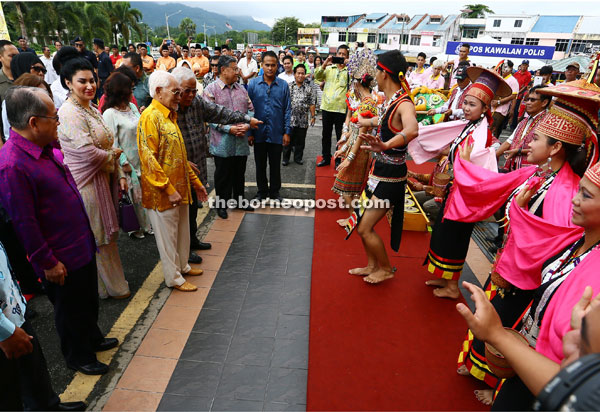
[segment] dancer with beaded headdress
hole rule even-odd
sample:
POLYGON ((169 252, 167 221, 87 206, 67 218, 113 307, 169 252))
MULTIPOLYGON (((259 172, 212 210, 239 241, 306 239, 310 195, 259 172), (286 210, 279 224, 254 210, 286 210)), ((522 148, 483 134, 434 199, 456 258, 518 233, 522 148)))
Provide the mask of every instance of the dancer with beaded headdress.
MULTIPOLYGON (((358 122, 360 116, 367 119, 377 117, 377 106, 372 94, 372 89, 375 83, 376 67, 376 57, 371 49, 364 49, 354 53, 350 58, 347 66, 349 75, 351 79, 350 89, 346 100, 348 107, 349 126, 345 125, 347 129, 345 141, 340 149, 336 151, 334 158, 342 157, 344 159, 336 169, 337 175, 332 190, 342 196, 347 206, 350 207, 352 199, 358 198, 362 192, 371 158, 369 150, 361 149, 362 140, 358 138, 359 133, 369 133, 373 127, 361 127, 358 122)), ((346 225, 348 219, 341 219, 337 222, 342 226, 346 225)))
MULTIPOLYGON (((540 285, 540 273, 543 263, 574 239, 567 237, 561 241, 551 233, 570 232, 574 225, 571 219, 574 205, 571 200, 579 190, 580 180, 587 166, 597 161, 597 144, 598 110, 600 106, 600 88, 583 80, 578 80, 553 87, 537 89, 537 93, 554 97, 553 104, 536 128, 533 139, 529 145, 528 162, 539 166, 525 167, 506 174, 492 173, 461 159, 456 160, 455 168, 456 174, 455 183, 446 205, 444 218, 464 222, 475 222, 490 216, 502 203, 507 202, 506 219, 509 224, 503 244, 499 250, 492 268, 492 272, 484 288, 505 327, 514 327, 540 285), (531 221, 526 224, 514 217, 523 207, 531 221), (524 241, 524 236, 532 233, 537 235, 524 241), (551 241, 556 247, 547 247, 551 241)), ((497 386, 498 378, 487 365, 484 342, 474 338, 473 334, 469 331, 459 353, 458 374, 471 375, 493 387, 497 386)), ((491 402, 492 390, 478 390, 477 396, 484 404, 491 402)))
POLYGON ((391 248, 398 252, 402 233, 405 189, 407 175, 406 156, 407 143, 418 135, 418 126, 414 104, 410 96, 410 89, 404 77, 407 67, 406 60, 400 51, 394 50, 382 54, 378 57, 377 64, 376 80, 380 91, 384 92, 388 100, 384 105, 380 117, 368 119, 360 118, 359 123, 361 127, 378 127, 376 137, 368 133, 362 133, 358 136, 368 144, 360 147, 371 150, 375 159, 367 180, 367 185, 360 198, 361 205, 353 214, 347 225, 348 237, 356 227, 369 261, 365 267, 350 269, 349 274, 366 276, 363 281, 374 284, 393 278, 395 269, 392 268, 381 237, 375 232, 374 227, 393 206, 391 226, 391 248))
MULTIPOLYGON (((461 133, 441 152, 448 155, 450 164, 449 175, 454 176, 453 166, 458 156, 459 148, 470 144, 474 145, 471 157, 473 162, 489 170, 497 173, 497 163, 494 149, 490 147, 492 143, 492 137, 489 123, 491 116, 489 110, 490 104, 494 96, 506 96, 510 94, 510 88, 506 83, 497 73, 478 67, 468 67, 467 74, 473 84, 466 93, 463 105, 465 118, 468 122, 461 133)), ((452 220, 443 218, 444 214, 440 213, 435 223, 431 239, 429 251, 425 262, 428 266, 428 271, 441 279, 426 281, 427 285, 440 287, 434 290, 434 296, 457 299, 459 295, 458 282, 466 257, 474 223, 457 222, 452 220)), ((445 210, 446 200, 442 205, 442 211, 445 210)))

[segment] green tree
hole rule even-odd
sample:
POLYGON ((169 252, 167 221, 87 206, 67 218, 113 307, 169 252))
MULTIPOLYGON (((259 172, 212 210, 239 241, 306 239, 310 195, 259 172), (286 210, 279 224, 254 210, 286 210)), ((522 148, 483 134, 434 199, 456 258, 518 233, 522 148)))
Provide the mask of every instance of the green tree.
POLYGON ((73 8, 73 12, 79 16, 79 21, 77 26, 67 28, 69 37, 72 39, 76 36, 81 36, 90 49, 93 38, 99 38, 105 41, 111 38, 111 28, 106 8, 103 3, 83 2, 74 2, 70 3, 73 8))
POLYGON ((196 43, 203 43, 205 42, 204 33, 199 33, 195 35, 194 42, 196 43))
POLYGON ((183 33, 188 37, 193 37, 196 33, 196 25, 191 18, 187 17, 186 17, 181 20, 181 21, 179 25, 179 30, 183 33))
POLYGON ((129 2, 105 2, 103 4, 110 18, 110 24, 114 42, 116 45, 118 41, 118 35, 121 34, 125 44, 129 44, 132 31, 136 33, 140 39, 142 36, 142 31, 140 25, 138 24, 142 18, 142 13, 137 9, 131 7, 129 2))
POLYGON ((467 18, 476 18, 485 17, 486 13, 491 14, 495 13, 487 6, 483 4, 469 4, 464 6, 463 5, 463 9, 467 11, 462 15, 467 18))
POLYGON ((276 20, 271 32, 274 43, 289 44, 297 44, 297 36, 298 28, 302 26, 301 22, 295 17, 284 17, 276 20))

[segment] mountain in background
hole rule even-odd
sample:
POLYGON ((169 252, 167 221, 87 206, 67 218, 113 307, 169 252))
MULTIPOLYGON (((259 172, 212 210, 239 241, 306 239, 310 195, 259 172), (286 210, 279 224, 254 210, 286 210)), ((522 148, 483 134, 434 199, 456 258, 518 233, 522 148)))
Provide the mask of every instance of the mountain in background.
POLYGON ((182 12, 169 18, 169 26, 172 27, 178 26, 181 20, 186 17, 191 18, 194 22, 199 33, 203 31, 202 26, 205 22, 207 26, 214 26, 217 33, 223 33, 231 29, 225 26, 227 22, 232 26, 233 30, 243 31, 242 30, 270 31, 272 28, 265 24, 255 20, 249 16, 227 16, 215 13, 196 7, 192 7, 179 3, 136 2, 132 2, 131 6, 141 11, 143 15, 142 21, 152 27, 165 26, 165 13, 170 14, 182 9, 182 12))

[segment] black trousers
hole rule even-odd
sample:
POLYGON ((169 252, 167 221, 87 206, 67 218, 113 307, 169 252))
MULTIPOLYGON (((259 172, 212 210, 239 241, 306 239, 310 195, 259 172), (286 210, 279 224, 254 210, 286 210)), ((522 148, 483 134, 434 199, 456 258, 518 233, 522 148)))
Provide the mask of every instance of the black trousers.
POLYGON ((190 234, 191 242, 190 244, 192 248, 197 241, 198 243, 197 234, 198 229, 197 222, 197 215, 199 207, 199 202, 195 191, 192 186, 190 189, 192 199, 189 208, 189 218, 190 234))
POLYGON ((322 113, 322 155, 324 160, 330 160, 332 156, 331 147, 331 137, 332 131, 335 125, 336 141, 340 139, 344 122, 346 117, 346 113, 331 112, 323 110, 322 113))
POLYGON ((49 298, 54 307, 56 329, 60 339, 61 350, 68 365, 83 365, 91 363, 97 360, 94 350, 95 346, 103 340, 103 336, 97 324, 99 307, 96 260, 94 256, 91 262, 81 268, 68 273, 63 286, 44 280, 44 284, 49 298))
POLYGON ((303 159, 303 153, 305 146, 305 141, 308 128, 293 127, 290 137, 290 144, 283 147, 283 160, 289 162, 292 150, 293 148, 294 156, 294 161, 298 162, 303 159))
POLYGON ((281 183, 280 167, 282 151, 282 144, 278 144, 263 142, 261 143, 254 143, 254 149, 256 169, 256 175, 258 190, 258 194, 264 197, 275 197, 280 195, 281 183), (267 180, 267 159, 269 164, 269 180, 267 180))
POLYGON ((214 178, 216 195, 221 199, 225 200, 234 199, 239 200, 240 197, 244 198, 245 174, 247 160, 247 156, 240 156, 224 157, 214 156, 215 168, 214 178))
POLYGON ((52 387, 47 365, 41 347, 32 327, 26 320, 21 328, 33 338, 31 342, 33 346, 33 352, 16 359, 8 359, 0 349, 0 410, 55 410, 60 401, 52 387))
POLYGON ((494 401, 494 403, 491 408, 492 411, 523 411, 532 410, 535 397, 518 376, 514 376, 514 377, 506 379, 494 401))
POLYGON ((514 106, 513 111, 513 115, 511 125, 511 129, 513 132, 516 128, 519 122, 519 111, 522 100, 521 99, 517 99, 514 106))
POLYGON ((13 270, 15 277, 19 283, 21 289, 24 294, 33 294, 43 292, 42 286, 38 280, 38 277, 31 264, 27 258, 27 254, 16 234, 10 221, 6 221, 0 216, 0 242, 4 245, 7 255, 9 261, 13 270))

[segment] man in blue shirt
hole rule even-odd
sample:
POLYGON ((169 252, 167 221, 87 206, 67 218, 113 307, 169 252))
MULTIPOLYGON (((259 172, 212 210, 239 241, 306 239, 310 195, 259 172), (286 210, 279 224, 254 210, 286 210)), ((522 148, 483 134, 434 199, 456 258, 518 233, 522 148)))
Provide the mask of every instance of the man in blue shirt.
POLYGON ((289 145, 291 129, 290 123, 291 117, 291 105, 289 88, 286 82, 276 77, 277 67, 277 55, 272 51, 268 51, 262 54, 263 75, 250 80, 248 87, 248 94, 254 106, 254 117, 264 122, 251 132, 250 142, 254 147, 258 192, 254 199, 262 200, 268 197, 273 200, 282 200, 280 195, 281 181, 280 170, 282 147, 289 145), (266 176, 267 158, 269 163, 270 177, 270 186, 266 176))
POLYGON ((97 55, 98 65, 98 77, 100 82, 99 86, 97 90, 97 97, 99 98, 103 95, 104 89, 104 84, 106 80, 110 75, 114 69, 112 62, 108 54, 104 50, 104 41, 98 38, 93 38, 93 47, 94 51, 97 55))
POLYGON ((19 48, 18 46, 19 53, 27 52, 34 53, 35 53, 35 50, 29 47, 28 48, 28 43, 27 39, 21 36, 17 38, 19 39, 18 40, 19 48))

